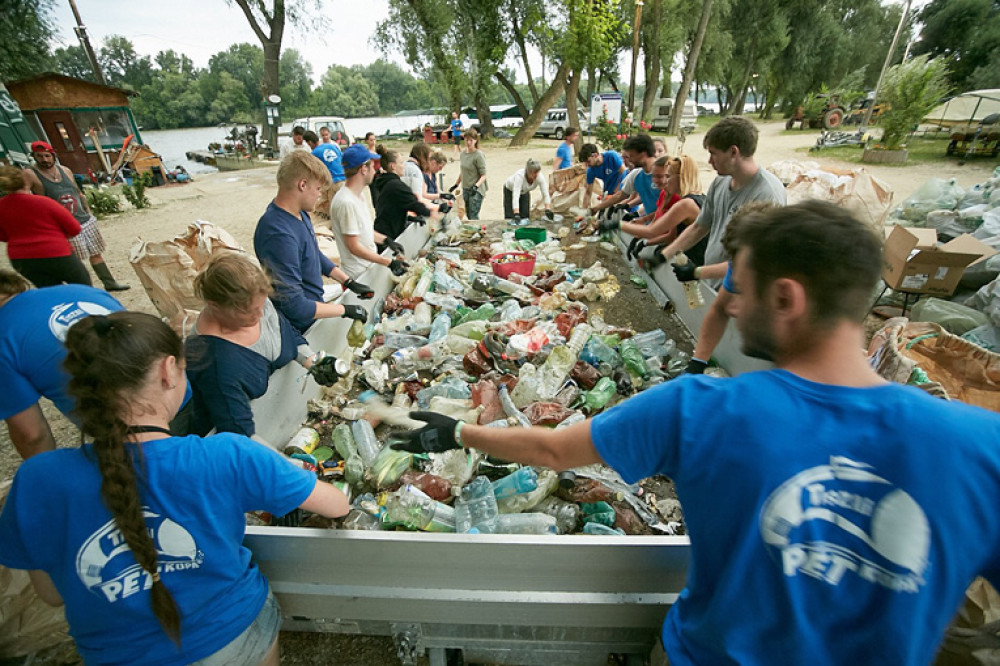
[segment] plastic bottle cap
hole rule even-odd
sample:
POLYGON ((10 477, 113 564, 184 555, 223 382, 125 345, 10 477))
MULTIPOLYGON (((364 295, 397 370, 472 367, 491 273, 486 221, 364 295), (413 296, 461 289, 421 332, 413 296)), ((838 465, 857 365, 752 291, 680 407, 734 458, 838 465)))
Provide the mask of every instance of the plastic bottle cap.
POLYGON ((480 534, 481 532, 476 527, 472 527, 465 533, 470 534, 480 534))

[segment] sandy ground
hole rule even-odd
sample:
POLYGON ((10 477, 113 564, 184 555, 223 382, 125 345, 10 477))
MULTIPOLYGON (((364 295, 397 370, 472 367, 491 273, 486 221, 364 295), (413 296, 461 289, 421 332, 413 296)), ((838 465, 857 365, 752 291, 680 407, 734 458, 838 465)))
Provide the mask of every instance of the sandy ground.
MULTIPOLYGON (((132 290, 115 295, 127 308, 154 313, 154 309, 128 262, 130 249, 139 238, 149 241, 166 240, 185 231, 189 223, 198 220, 209 221, 225 229, 247 248, 252 248, 252 237, 256 222, 274 195, 276 167, 202 175, 194 183, 147 190, 154 207, 141 211, 131 210, 101 221, 101 226, 108 248, 104 257, 118 279, 133 284, 132 290)), ((344 663, 359 664, 392 663, 390 639, 309 635, 300 637, 290 635, 284 638, 286 663, 313 663, 308 654, 352 654, 344 663), (316 642, 320 640, 332 642, 325 649, 316 642)), ((483 145, 486 157, 490 188, 481 212, 482 219, 502 219, 502 183, 529 158, 536 158, 550 171, 558 141, 535 139, 525 148, 510 150, 505 140, 483 145)), ((930 177, 955 178, 964 188, 983 181, 991 175, 995 164, 989 161, 979 161, 960 166, 952 162, 901 167, 867 166, 869 172, 889 184, 894 193, 894 202, 899 203, 930 177)), ((850 169, 853 165, 800 151, 815 143, 816 133, 785 133, 783 122, 761 123, 757 160, 763 167, 782 159, 812 160, 824 165, 850 169)), ((4 425, 0 427, 0 482, 12 478, 19 462, 4 425)), ((57 440, 64 446, 73 446, 78 440, 78 431, 48 404, 43 404, 57 440)), ((695 157, 700 166, 702 187, 706 189, 715 175, 707 162, 707 153, 702 147, 703 132, 699 131, 688 139, 685 151, 695 157)), ((450 186, 457 177, 459 166, 456 160, 444 169, 444 182, 450 186)), ((676 138, 667 138, 669 153, 676 152, 676 138)), ((64 656, 45 663, 75 663, 64 656)), ((445 146, 446 155, 454 156, 453 147, 445 146)), ((4 253, 0 265, 9 266, 4 253)), ((408 144, 397 145, 400 150, 408 150, 408 144)), ((335 663, 328 659, 314 663, 335 663)))

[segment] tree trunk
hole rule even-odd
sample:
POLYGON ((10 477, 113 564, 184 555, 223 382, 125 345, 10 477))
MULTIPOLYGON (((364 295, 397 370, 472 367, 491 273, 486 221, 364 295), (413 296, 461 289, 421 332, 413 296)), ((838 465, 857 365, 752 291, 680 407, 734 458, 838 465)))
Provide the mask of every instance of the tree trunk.
MULTIPOLYGON (((579 118, 577 94, 579 90, 582 73, 582 68, 574 68, 566 90, 567 112, 567 125, 579 128, 579 118)), ((578 134, 576 143, 580 144, 581 141, 580 134, 578 134)))
POLYGON ((485 138, 492 137, 494 133, 492 118, 489 105, 483 93, 480 91, 475 94, 475 101, 477 112, 477 119, 480 126, 479 132, 481 137, 485 138))
POLYGON ((609 73, 603 70, 601 70, 602 75, 607 78, 614 92, 620 92, 619 86, 617 84, 613 76, 609 73))
POLYGON ((695 38, 689 51, 684 73, 675 101, 668 134, 677 134, 679 129, 684 106, 696 69, 698 60, 711 14, 712 0, 703 0, 702 13, 695 38))
POLYGON ((569 70, 569 64, 565 62, 560 64, 552 83, 544 92, 530 114, 509 145, 510 148, 525 146, 534 135, 549 110, 564 91, 566 77, 569 70))
POLYGON ((498 71, 494 75, 498 81, 511 95, 514 101, 517 106, 522 118, 526 118, 530 112, 516 88, 513 84, 502 72, 498 71))
POLYGON ((732 108, 736 115, 743 115, 747 94, 750 84, 752 71, 755 59, 753 48, 751 48, 750 56, 747 60, 744 69, 743 78, 740 87, 733 103, 732 108))
MULTIPOLYGON (((514 37, 519 49, 522 63, 525 69, 533 105, 538 103, 539 96, 537 90, 531 71, 530 64, 526 48, 526 42, 520 26, 515 15, 512 11, 512 26, 514 37)), ((522 116, 527 117, 528 113, 524 111, 522 116)), ((543 70, 544 68, 544 57, 543 59, 543 70)), ((523 105, 519 104, 519 107, 523 105)))
POLYGON ((272 94, 278 94, 280 87, 280 75, 279 68, 281 47, 285 22, 285 11, 284 0, 274 0, 272 13, 268 14, 262 2, 256 3, 264 19, 263 24, 259 23, 250 8, 249 4, 250 0, 235 0, 247 19, 253 31, 261 43, 264 56, 264 72, 261 87, 261 100, 258 100, 259 108, 262 115, 262 127, 268 130, 267 137, 272 148, 277 146, 277 127, 268 127, 265 106, 262 101, 272 94))
POLYGON ((660 30, 662 23, 662 5, 661 0, 651 0, 649 9, 647 10, 648 20, 642 24, 642 43, 646 85, 642 100, 642 112, 638 119, 647 120, 651 117, 653 105, 659 85, 661 66, 660 30))

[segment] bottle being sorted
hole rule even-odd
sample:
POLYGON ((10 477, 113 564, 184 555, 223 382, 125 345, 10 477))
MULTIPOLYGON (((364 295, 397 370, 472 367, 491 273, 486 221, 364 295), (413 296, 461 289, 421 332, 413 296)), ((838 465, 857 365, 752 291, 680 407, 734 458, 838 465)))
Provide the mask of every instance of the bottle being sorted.
POLYGON ((495 497, 499 500, 516 494, 529 492, 535 490, 538 484, 538 474, 532 467, 523 467, 513 473, 492 483, 492 486, 495 497))
POLYGON ((486 477, 478 476, 463 488, 455 503, 455 517, 456 531, 462 533, 492 533, 496 531, 499 515, 496 498, 490 483, 486 477))
POLYGON ((414 486, 405 485, 397 491, 386 498, 385 508, 387 517, 389 521, 402 524, 411 529, 434 532, 455 532, 455 513, 452 507, 432 499, 414 486))

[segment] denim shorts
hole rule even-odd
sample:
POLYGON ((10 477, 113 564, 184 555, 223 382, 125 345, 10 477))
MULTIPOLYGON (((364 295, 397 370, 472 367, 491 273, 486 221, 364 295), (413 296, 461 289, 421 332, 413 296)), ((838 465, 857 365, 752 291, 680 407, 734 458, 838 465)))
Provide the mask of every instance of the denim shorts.
POLYGON ((193 662, 192 666, 228 666, 234 664, 257 665, 264 659, 278 635, 282 620, 279 606, 272 592, 268 590, 268 596, 262 609, 251 625, 235 639, 218 651, 199 661, 193 662))

